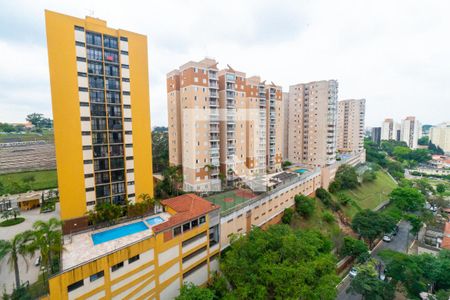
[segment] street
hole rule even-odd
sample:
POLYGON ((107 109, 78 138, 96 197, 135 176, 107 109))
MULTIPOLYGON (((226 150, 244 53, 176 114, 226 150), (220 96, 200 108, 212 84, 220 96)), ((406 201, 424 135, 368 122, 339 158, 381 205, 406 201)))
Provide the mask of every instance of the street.
MULTIPOLYGON (((39 208, 28 211, 23 211, 20 216, 25 218, 25 222, 9 227, 0 227, 0 240, 10 240, 17 234, 26 230, 31 230, 34 222, 38 220, 47 221, 53 217, 59 219, 59 203, 56 203, 55 211, 47 213, 41 213, 39 208)), ((20 256, 18 260, 20 275, 21 282, 29 281, 30 284, 37 281, 39 273, 39 267, 34 265, 35 260, 39 254, 37 254, 26 262, 20 256)), ((0 263, 0 288, 1 290, 5 289, 7 293, 12 292, 13 284, 15 284, 14 271, 11 270, 7 262, 9 258, 5 258, 0 263)))
MULTIPOLYGON (((372 257, 378 260, 381 260, 378 255, 380 251, 385 249, 389 249, 400 252, 406 253, 410 242, 412 237, 410 237, 409 232, 411 227, 409 223, 410 222, 402 221, 399 224, 399 230, 396 236, 394 236, 393 240, 389 243, 382 241, 375 247, 371 254, 372 257)), ((338 294, 336 299, 341 300, 358 300, 362 299, 361 295, 352 294, 346 292, 351 282, 352 278, 347 275, 343 280, 339 286, 338 290, 338 294)))

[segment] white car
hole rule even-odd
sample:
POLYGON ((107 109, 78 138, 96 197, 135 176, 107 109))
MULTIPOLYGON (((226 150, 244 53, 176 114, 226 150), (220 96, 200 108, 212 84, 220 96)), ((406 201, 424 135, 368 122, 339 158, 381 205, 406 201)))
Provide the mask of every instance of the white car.
POLYGON ((392 241, 392 235, 390 234, 385 234, 383 237, 383 241, 388 242, 392 241))
POLYGON ((349 273, 350 277, 354 278, 354 276, 355 278, 358 272, 357 269, 353 267, 350 271, 349 273))

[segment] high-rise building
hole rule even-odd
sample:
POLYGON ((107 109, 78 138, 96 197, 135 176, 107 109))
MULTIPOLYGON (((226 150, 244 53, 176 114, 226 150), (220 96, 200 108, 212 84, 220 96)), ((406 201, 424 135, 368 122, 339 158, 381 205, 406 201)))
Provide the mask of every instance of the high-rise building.
POLYGON ((152 164, 147 52, 147 40, 146 36, 128 31, 109 28, 103 20, 88 17, 81 19, 49 11, 45 11, 46 25, 56 152, 58 182, 61 210, 61 218, 64 222, 63 228, 66 233, 82 229, 87 226, 86 212, 99 203, 110 203, 124 205, 128 202, 137 201, 137 196, 144 193, 153 196, 152 164))
POLYGON ((406 142, 407 145, 412 149, 416 149, 418 144, 418 140, 422 135, 422 127, 420 123, 416 118, 412 116, 409 116, 405 118, 407 119, 402 120, 401 127, 401 129, 400 140, 406 142))
POLYGON ((337 106, 338 82, 334 80, 320 81, 303 84, 298 84, 290 86, 289 93, 289 151, 288 160, 294 163, 303 163, 308 165, 321 167, 332 164, 336 161, 336 148, 337 106))
POLYGON ((287 92, 283 92, 282 96, 283 106, 283 118, 284 122, 283 127, 283 150, 282 155, 283 159, 288 159, 289 139, 289 93, 287 92))
POLYGON ((374 143, 378 145, 380 145, 381 139, 381 127, 373 127, 371 130, 371 138, 374 143))
POLYGON ((395 129, 394 120, 390 118, 388 118, 383 121, 381 129, 381 140, 396 140, 396 136, 395 129))
POLYGON ((365 111, 365 99, 353 100, 342 100, 338 102, 338 110, 337 133, 337 149, 341 152, 360 152, 364 150, 364 133, 365 111))
POLYGON ((189 191, 216 191, 221 189, 221 176, 229 185, 239 179, 251 178, 264 173, 281 169, 282 151, 282 136, 275 133, 282 132, 281 87, 263 82, 257 75, 246 79, 246 74, 229 67, 219 71, 215 59, 205 59, 199 62, 190 62, 167 74, 169 145, 169 162, 173 165, 181 165, 183 170, 183 188, 189 191))
POLYGON ((443 149, 444 152, 449 153, 450 153, 450 122, 446 122, 435 126, 431 127, 429 133, 430 141, 437 146, 438 146, 443 149))
POLYGON ((167 74, 168 111, 169 149, 169 164, 182 166, 183 176, 183 189, 187 191, 209 191, 220 190, 222 182, 219 178, 220 156, 220 148, 219 95, 218 73, 217 62, 212 59, 205 59, 199 62, 190 61, 179 68, 167 74))

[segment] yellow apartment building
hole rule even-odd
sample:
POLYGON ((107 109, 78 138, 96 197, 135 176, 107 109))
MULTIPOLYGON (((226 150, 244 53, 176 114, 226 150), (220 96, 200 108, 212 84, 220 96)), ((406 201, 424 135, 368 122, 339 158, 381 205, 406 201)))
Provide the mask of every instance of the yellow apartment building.
POLYGON ((151 141, 147 49, 147 36, 120 29, 109 28, 105 21, 90 17, 82 19, 69 16, 50 11, 45 12, 54 127, 58 180, 61 208, 61 218, 64 222, 63 231, 67 233, 87 228, 86 212, 99 203, 108 202, 123 205, 128 201, 138 201, 138 195, 145 193, 153 196, 151 141))

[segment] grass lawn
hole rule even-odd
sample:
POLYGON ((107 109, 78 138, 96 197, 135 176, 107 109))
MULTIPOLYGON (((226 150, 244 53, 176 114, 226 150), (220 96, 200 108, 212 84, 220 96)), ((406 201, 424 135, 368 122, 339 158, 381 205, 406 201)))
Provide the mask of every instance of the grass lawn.
POLYGON ((290 226, 294 229, 308 229, 317 230, 327 236, 330 236, 340 231, 337 221, 330 223, 324 221, 323 216, 324 212, 332 212, 328 209, 326 209, 320 200, 316 198, 316 204, 314 212, 308 219, 303 218, 296 213, 294 215, 290 226))
POLYGON ((2 174, 0 176, 0 181, 5 189, 4 193, 8 194, 12 192, 11 184, 18 183, 20 187, 18 192, 26 192, 27 188, 26 186, 28 183, 31 190, 40 190, 53 188, 57 188, 57 175, 56 170, 45 170, 43 171, 36 171, 2 174), (24 179, 29 177, 34 176, 34 180, 29 182, 25 184, 24 179))
MULTIPOLYGON (((377 178, 374 182, 364 183, 356 189, 341 191, 350 197, 354 200, 354 205, 349 204, 347 207, 343 207, 344 212, 348 217, 352 217, 361 209, 373 209, 383 202, 387 200, 390 193, 397 185, 385 172, 380 170, 381 171, 377 171, 377 178)), ((338 198, 333 195, 335 199, 338 198)))
POLYGON ((44 140, 49 142, 53 142, 54 138, 53 133, 52 131, 45 131, 42 133, 34 133, 16 134, 18 133, 2 134, 0 136, 0 143, 16 142, 33 141, 40 140, 44 140))

